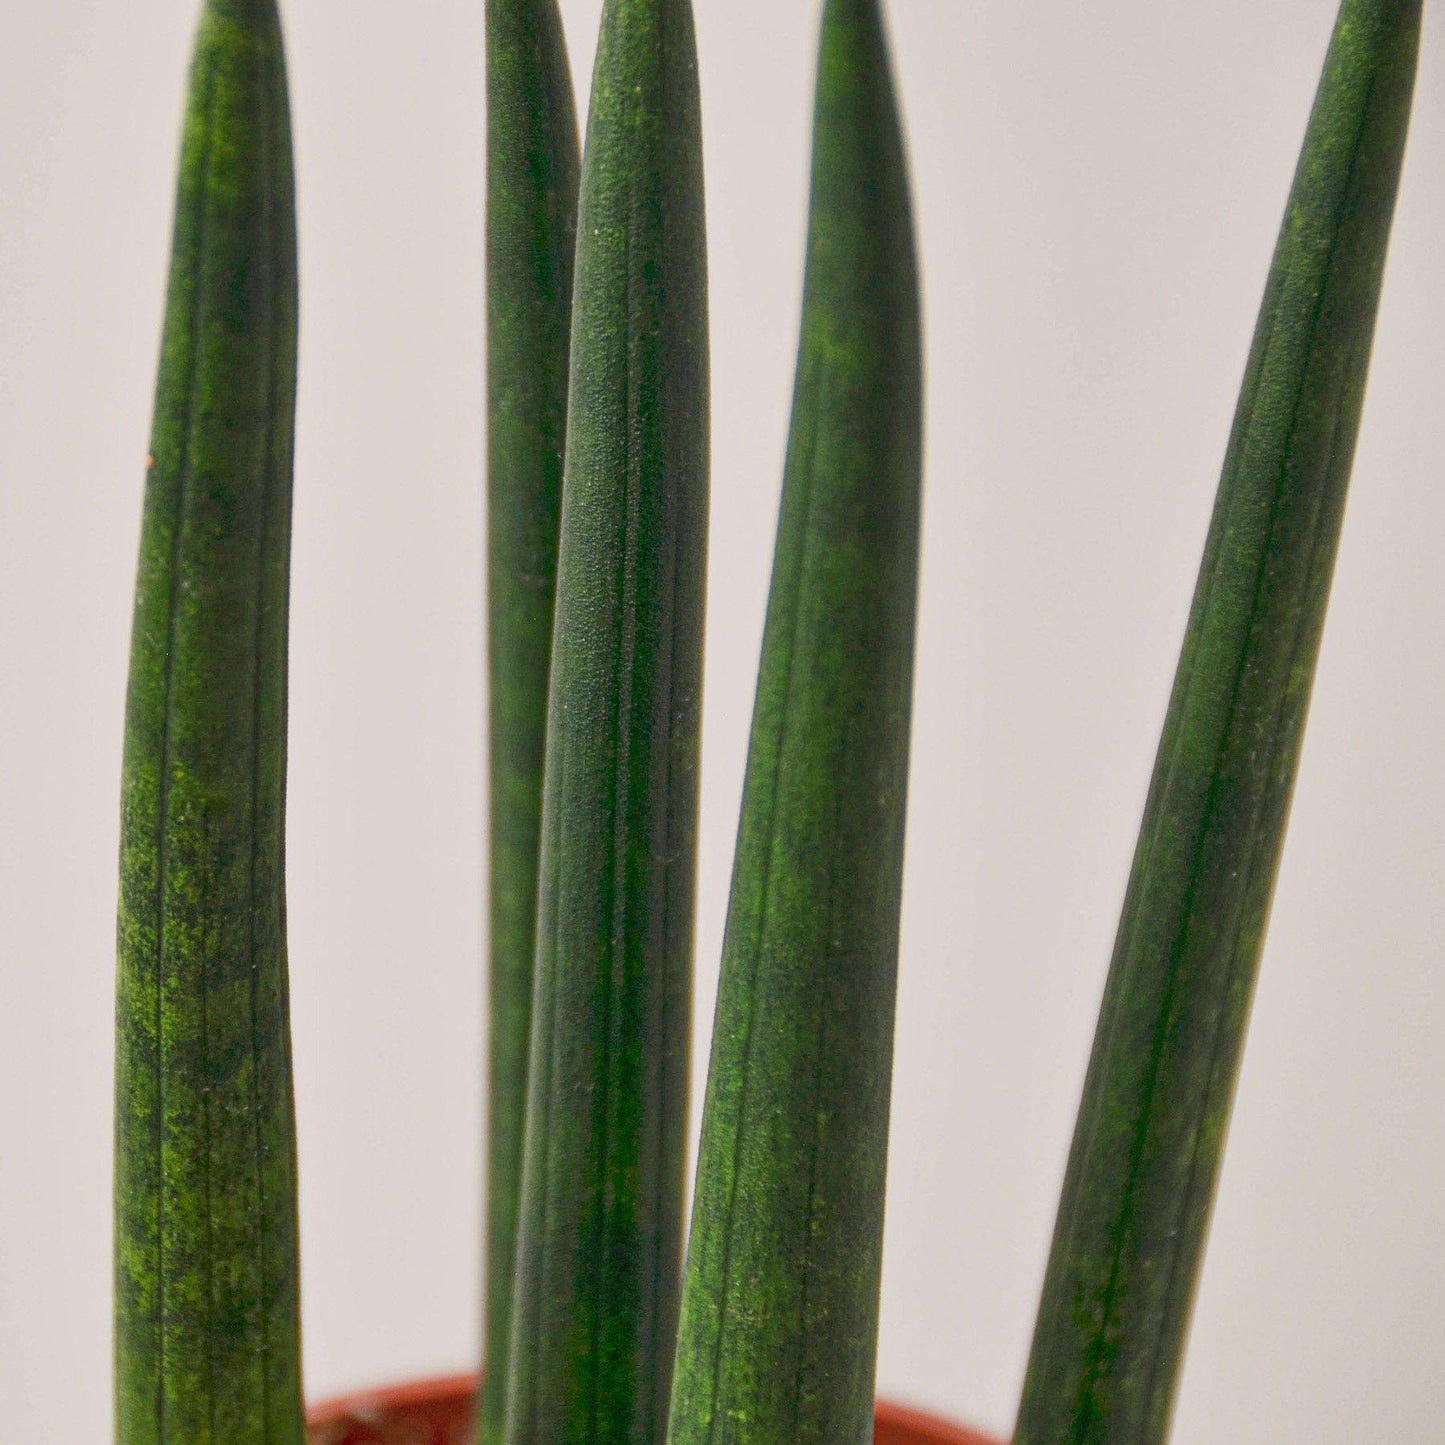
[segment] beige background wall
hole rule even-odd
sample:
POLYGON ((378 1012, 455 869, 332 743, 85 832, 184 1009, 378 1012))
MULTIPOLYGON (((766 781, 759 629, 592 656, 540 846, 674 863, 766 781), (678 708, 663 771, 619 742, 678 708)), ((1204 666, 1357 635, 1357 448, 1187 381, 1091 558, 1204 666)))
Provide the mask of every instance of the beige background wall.
MULTIPOLYGON (((897 0, 891 9, 914 154, 929 311, 930 427, 926 554, 880 1386, 1004 1430, 1012 1416, 1064 1155, 1140 808, 1256 304, 1330 25, 1333 1, 897 0)), ((302 212, 303 322, 293 621, 291 916, 303 1180, 307 1365, 314 1392, 467 1364, 476 1349, 481 1021, 481 0, 293 0, 287 6, 302 212)), ((1440 1360, 1445 1341, 1445 589, 1445 34, 1433 7, 1355 484, 1310 731, 1178 1417, 1178 1443, 1438 1445, 1440 1360)), ((100 1441, 108 1436, 109 1039, 116 797, 126 632, 191 0, 4 2, 0 81, 0 1432, 8 1441, 100 1441)), ((800 279, 814 0, 699 0, 712 248, 715 462, 698 980, 702 1069, 777 497, 800 279)), ((565 0, 578 75, 588 75, 600 0, 565 0)))

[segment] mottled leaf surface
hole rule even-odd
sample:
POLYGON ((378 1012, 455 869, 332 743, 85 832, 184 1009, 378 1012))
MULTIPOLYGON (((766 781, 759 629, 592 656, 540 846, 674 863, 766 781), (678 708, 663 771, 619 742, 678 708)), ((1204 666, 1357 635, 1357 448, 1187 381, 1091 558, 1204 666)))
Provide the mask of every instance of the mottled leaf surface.
POLYGON ((297 313, 293 186, 281 35, 273 0, 208 0, 200 24, 183 139, 171 272, 145 499, 126 721, 118 955, 115 1223, 116 1315, 116 1439, 119 1445, 299 1445, 304 1440, 300 1384, 295 1154, 287 995, 284 880, 287 608, 297 313))

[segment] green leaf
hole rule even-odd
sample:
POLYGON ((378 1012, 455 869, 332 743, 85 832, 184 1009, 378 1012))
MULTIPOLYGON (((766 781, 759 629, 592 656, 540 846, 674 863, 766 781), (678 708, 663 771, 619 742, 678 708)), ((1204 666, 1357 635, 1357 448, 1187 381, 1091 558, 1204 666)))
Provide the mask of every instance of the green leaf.
POLYGON ((200 23, 181 158, 173 253, 143 520, 126 725, 119 922, 116 1129, 116 1439, 119 1445, 302 1445, 295 1158, 287 994, 284 883, 287 608, 297 313, 293 184, 281 33, 273 0, 208 0, 200 23))
POLYGON ((677 1308, 685 1138, 707 491, 707 335, 700 122, 692 12, 686 0, 607 0, 599 43, 581 188, 567 442, 546 752, 534 1008, 505 1441, 510 1445, 659 1441, 664 1431, 677 1308))
POLYGON ((480 1445, 500 1445, 504 1420, 534 961, 543 758, 558 549, 579 161, 577 131, 569 68, 555 0, 487 0, 488 545, 490 750, 491 802, 488 1184, 486 1257, 485 1360, 478 1424, 480 1445))
POLYGON ((1139 840, 1066 1178, 1015 1438, 1016 1445, 1148 1445, 1165 1437, 1297 764, 1356 436, 1416 66, 1421 0, 1345 0, 1329 52, 1261 310, 1139 840))
POLYGON ((807 271, 796 393, 715 1025, 670 1423, 669 1444, 866 1445, 871 1436, 915 629, 921 470, 921 370, 919 300, 905 159, 878 0, 829 0, 824 13, 816 106, 807 271))

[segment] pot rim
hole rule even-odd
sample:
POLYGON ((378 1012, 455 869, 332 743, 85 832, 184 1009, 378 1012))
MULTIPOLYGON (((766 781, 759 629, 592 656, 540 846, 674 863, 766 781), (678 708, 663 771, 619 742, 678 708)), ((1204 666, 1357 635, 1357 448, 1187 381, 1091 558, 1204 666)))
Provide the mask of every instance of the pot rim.
MULTIPOLYGON (((367 1417, 388 1410, 404 1409, 435 1402, 439 1398, 474 1393, 480 1379, 474 1371, 429 1377, 328 1399, 308 1409, 307 1418, 310 1426, 332 1424, 349 1416, 367 1417)), ((991 1438, 924 1411, 880 1399, 875 1407, 878 1424, 927 1432, 935 1445, 998 1445, 991 1438)))

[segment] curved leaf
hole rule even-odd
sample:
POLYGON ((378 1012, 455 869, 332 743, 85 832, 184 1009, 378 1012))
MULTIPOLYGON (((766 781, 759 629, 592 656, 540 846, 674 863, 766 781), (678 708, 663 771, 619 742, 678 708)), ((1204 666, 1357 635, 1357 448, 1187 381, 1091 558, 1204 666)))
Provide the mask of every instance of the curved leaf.
POLYGON ((1167 1427, 1296 769, 1353 454, 1415 74, 1420 0, 1344 0, 1313 111, 1258 323, 1134 862, 1066 1178, 1015 1438, 1016 1445, 1144 1445, 1164 1439, 1167 1427))

